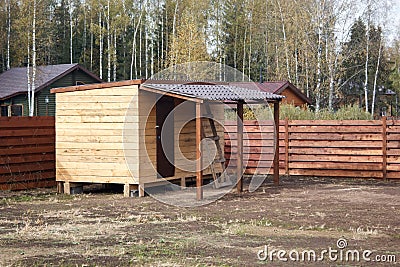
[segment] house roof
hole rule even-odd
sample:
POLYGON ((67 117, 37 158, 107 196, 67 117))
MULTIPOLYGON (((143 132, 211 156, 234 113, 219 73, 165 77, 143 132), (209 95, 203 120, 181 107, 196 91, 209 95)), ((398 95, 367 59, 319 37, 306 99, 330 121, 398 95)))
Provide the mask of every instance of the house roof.
POLYGON ((188 83, 184 84, 178 83, 174 83, 171 81, 166 81, 163 83, 160 81, 152 81, 148 83, 143 80, 130 80, 126 81, 78 86, 74 86, 62 88, 52 89, 51 93, 58 93, 96 89, 133 85, 139 85, 142 90, 150 91, 155 93, 166 94, 191 100, 197 100, 201 102, 204 100, 219 101, 236 101, 241 100, 248 101, 252 100, 255 101, 259 100, 276 101, 281 101, 284 97, 279 95, 243 87, 235 86, 226 84, 188 83))
MULTIPOLYGON (((78 64, 61 64, 57 65, 37 66, 35 85, 35 91, 39 91, 53 83, 57 80, 72 72, 76 70, 81 70, 99 82, 103 81, 95 75, 78 64)), ((19 94, 23 94, 27 93, 27 87, 28 83, 27 74, 27 67, 20 67, 18 68, 13 68, 1 74, 0 75, 0 100, 6 99, 14 96, 19 94)), ((32 69, 30 69, 30 73, 32 74, 32 69)))
POLYGON ((262 91, 274 94, 278 94, 278 95, 282 94, 283 91, 287 89, 304 101, 304 102, 308 104, 312 104, 312 101, 305 95, 295 86, 289 82, 287 81, 274 81, 272 82, 265 82, 261 83, 251 82, 238 82, 230 83, 230 85, 240 86, 241 87, 254 89, 258 89, 262 91))

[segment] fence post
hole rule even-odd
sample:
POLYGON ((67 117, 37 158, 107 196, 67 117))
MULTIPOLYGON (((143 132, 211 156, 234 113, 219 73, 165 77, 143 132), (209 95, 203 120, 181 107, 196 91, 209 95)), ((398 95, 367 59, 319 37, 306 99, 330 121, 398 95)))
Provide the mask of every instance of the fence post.
POLYGON ((382 164, 383 179, 387 179, 387 120, 386 116, 383 116, 382 119, 382 155, 383 159, 382 164))
POLYGON ((285 118, 285 168, 286 176, 287 176, 291 175, 289 173, 289 123, 288 118, 285 118))

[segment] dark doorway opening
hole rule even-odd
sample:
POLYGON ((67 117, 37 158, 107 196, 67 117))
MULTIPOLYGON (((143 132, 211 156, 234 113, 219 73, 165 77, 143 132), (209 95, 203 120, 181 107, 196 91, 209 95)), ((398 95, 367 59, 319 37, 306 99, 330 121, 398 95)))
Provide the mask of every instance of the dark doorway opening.
POLYGON ((169 96, 163 96, 156 102, 156 136, 157 140, 156 144, 157 148, 157 166, 158 178, 162 178, 171 177, 175 175, 174 157, 174 117, 173 110, 175 106, 174 98, 169 96), (169 115, 168 122, 165 121, 169 115))

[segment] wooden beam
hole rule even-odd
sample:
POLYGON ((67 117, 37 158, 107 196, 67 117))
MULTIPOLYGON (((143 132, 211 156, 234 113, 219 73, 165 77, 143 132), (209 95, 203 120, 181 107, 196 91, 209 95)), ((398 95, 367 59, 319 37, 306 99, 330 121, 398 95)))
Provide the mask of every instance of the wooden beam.
POLYGON ((279 102, 275 102, 274 105, 274 114, 275 134, 275 149, 273 166, 274 170, 274 183, 275 185, 279 185, 279 122, 280 124, 279 115, 279 102))
POLYGON ((243 191, 243 180, 242 176, 243 172, 243 101, 238 101, 237 104, 237 156, 237 192, 240 193, 243 191))
POLYGON ((61 93, 68 92, 81 91, 97 89, 126 86, 133 85, 138 85, 142 84, 145 80, 128 80, 124 81, 114 82, 103 83, 99 83, 84 85, 65 87, 53 89, 50 90, 51 93, 61 93))
POLYGON ((145 86, 147 85, 143 85, 138 88, 141 90, 142 90, 150 92, 167 96, 170 96, 176 98, 194 102, 199 103, 203 103, 203 100, 198 98, 187 96, 182 95, 175 93, 165 91, 148 87, 145 86))
POLYGON ((198 200, 202 200, 203 198, 203 190, 202 186, 203 182, 202 162, 201 153, 201 139, 202 133, 201 114, 202 116, 201 107, 201 103, 196 103, 196 199, 198 200))

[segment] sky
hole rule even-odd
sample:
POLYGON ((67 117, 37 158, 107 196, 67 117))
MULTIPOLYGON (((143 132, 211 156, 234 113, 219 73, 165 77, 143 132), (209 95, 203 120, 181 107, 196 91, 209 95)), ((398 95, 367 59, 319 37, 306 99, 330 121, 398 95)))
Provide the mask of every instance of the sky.
POLYGON ((389 31, 387 35, 388 39, 389 42, 394 39, 395 36, 400 34, 400 0, 392 0, 393 6, 391 14, 389 17, 389 31))

